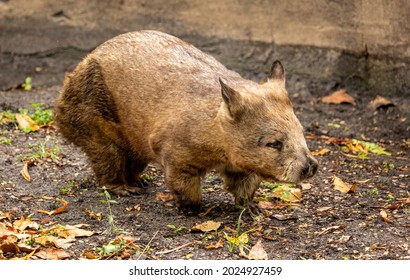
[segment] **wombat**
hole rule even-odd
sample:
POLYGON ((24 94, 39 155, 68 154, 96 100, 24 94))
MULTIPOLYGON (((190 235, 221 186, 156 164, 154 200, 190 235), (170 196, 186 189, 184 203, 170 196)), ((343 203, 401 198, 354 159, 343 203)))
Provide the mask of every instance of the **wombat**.
POLYGON ((274 62, 266 81, 262 85, 242 78, 239 74, 228 69, 212 57, 176 37, 156 31, 140 31, 120 35, 102 44, 84 58, 71 75, 67 76, 60 96, 56 103, 55 120, 61 134, 83 150, 88 157, 99 184, 120 195, 125 195, 139 191, 142 184, 140 175, 149 162, 156 162, 163 167, 167 186, 172 192, 179 207, 195 207, 200 205, 202 197, 200 187, 201 178, 211 169, 219 172, 224 180, 226 190, 234 195, 236 204, 253 207, 252 200, 262 180, 266 179, 282 182, 296 183, 313 176, 318 168, 317 161, 311 156, 303 134, 303 128, 295 115, 285 87, 285 70, 279 61, 274 62))

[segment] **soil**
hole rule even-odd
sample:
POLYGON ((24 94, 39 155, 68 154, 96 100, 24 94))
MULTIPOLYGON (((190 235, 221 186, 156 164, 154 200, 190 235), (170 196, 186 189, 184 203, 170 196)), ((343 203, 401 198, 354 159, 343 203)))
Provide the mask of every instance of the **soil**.
MULTIPOLYGON (((111 259, 125 258, 136 259, 243 259, 237 246, 231 247, 224 235, 235 236, 239 219, 241 233, 251 230, 248 234, 249 240, 246 246, 250 249, 260 239, 269 259, 299 260, 304 259, 410 259, 410 182, 409 178, 410 114, 410 101, 403 95, 388 97, 395 105, 375 109, 368 106, 374 97, 352 81, 346 88, 348 93, 356 99, 356 104, 328 104, 321 102, 321 97, 331 93, 342 85, 333 80, 311 79, 304 76, 288 75, 289 95, 294 105, 295 111, 306 131, 307 141, 311 151, 317 152, 327 148, 330 152, 317 156, 320 166, 316 176, 309 181, 310 185, 296 186, 303 193, 301 202, 290 205, 269 196, 273 192, 263 185, 256 194, 256 200, 269 199, 277 209, 262 208, 262 214, 256 218, 246 214, 240 217, 241 211, 234 207, 232 196, 224 192, 221 179, 212 172, 204 178, 203 185, 204 198, 202 208, 204 215, 180 212, 173 201, 161 201, 161 197, 168 192, 161 169, 153 166, 147 168, 145 177, 149 185, 144 194, 127 197, 111 197, 115 202, 108 204, 102 201, 107 199, 99 187, 83 153, 76 147, 64 140, 51 124, 35 132, 26 133, 18 129, 15 124, 2 124, 0 138, 11 140, 11 144, 0 143, 0 209, 3 213, 12 212, 12 220, 28 216, 45 228, 55 224, 67 225, 88 224, 86 229, 97 233, 89 237, 79 237, 67 251, 70 259, 85 259, 85 251, 91 252, 107 244, 121 234, 136 238, 134 243, 142 249, 126 256, 119 254, 111 255, 111 259), (351 152, 343 150, 338 141, 343 138, 363 140, 378 144, 391 152, 391 156, 370 154, 367 159, 361 159, 351 152), (32 181, 28 181, 20 174, 25 162, 24 157, 37 151, 40 144, 50 149, 57 146, 56 158, 37 159, 28 169, 32 181), (205 233, 191 231, 192 226, 211 220, 222 223, 217 231, 205 233), (344 194, 333 188, 334 175, 355 188, 354 192, 344 194), (65 212, 48 216, 36 210, 52 210, 62 206, 57 198, 63 198, 69 203, 65 212), (214 244, 222 240, 223 247, 213 249, 206 248, 210 244, 214 244), (101 214, 102 220, 95 219, 90 213, 101 214), (113 222, 109 223, 110 209, 113 215, 113 222), (386 220, 380 215, 384 210, 387 215, 386 220), (174 225, 179 231, 171 229, 168 225, 174 225)), ((0 92, 0 111, 10 110, 17 113, 19 108, 30 108, 30 104, 43 103, 51 109, 63 82, 58 80, 52 84, 37 85, 30 91, 14 88, 0 92)), ((241 74, 256 80, 261 78, 254 73, 242 70, 241 74)), ((3 258, 11 258, 17 255, 4 253, 3 258)), ((260 66, 249 65, 248 69, 255 69, 260 66)))

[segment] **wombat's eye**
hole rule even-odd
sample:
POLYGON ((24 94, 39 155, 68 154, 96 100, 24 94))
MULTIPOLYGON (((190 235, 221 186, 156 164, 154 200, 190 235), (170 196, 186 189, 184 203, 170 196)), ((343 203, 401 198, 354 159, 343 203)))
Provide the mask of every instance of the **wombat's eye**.
POLYGON ((277 141, 271 142, 266 144, 267 147, 273 148, 279 150, 282 148, 283 144, 281 141, 275 140, 277 141))

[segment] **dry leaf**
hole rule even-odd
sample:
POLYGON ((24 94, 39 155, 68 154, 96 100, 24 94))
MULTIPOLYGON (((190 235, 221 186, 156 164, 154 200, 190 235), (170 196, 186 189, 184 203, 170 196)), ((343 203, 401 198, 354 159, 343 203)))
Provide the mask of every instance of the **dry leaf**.
POLYGON ((156 199, 157 201, 168 202, 174 200, 174 198, 172 194, 170 193, 157 192, 156 195, 156 199))
POLYGON ((34 256, 45 260, 61 260, 66 259, 70 257, 70 254, 60 249, 56 248, 46 248, 48 249, 44 250, 38 252, 34 254, 34 256))
POLYGON ((349 241, 351 237, 352 236, 343 235, 343 236, 335 242, 340 243, 345 243, 349 241))
POLYGON ((258 203, 258 207, 262 209, 266 209, 268 210, 272 209, 277 210, 283 208, 283 203, 281 203, 274 201, 275 202, 267 201, 259 201, 258 203))
POLYGON ((302 190, 310 190, 312 187, 313 186, 309 183, 301 183, 302 190))
POLYGON ((340 226, 332 226, 327 228, 322 231, 323 232, 318 233, 318 236, 320 236, 334 230, 340 230, 344 229, 344 226, 342 225, 340 226))
POLYGON ((372 101, 370 102, 370 106, 375 110, 381 107, 395 106, 395 104, 389 100, 385 98, 380 96, 376 96, 376 98, 372 101))
POLYGON ((62 199, 60 199, 59 202, 60 202, 64 205, 56 209, 51 211, 41 210, 37 210, 37 212, 38 212, 49 215, 54 215, 62 212, 66 210, 68 203, 66 200, 62 199))
POLYGON ((40 128, 40 126, 36 124, 35 123, 28 115, 24 115, 17 113, 16 114, 16 119, 19 126, 23 129, 28 129, 28 128, 32 131, 38 131, 40 128))
POLYGON ((348 103, 354 105, 356 105, 356 102, 354 98, 349 95, 345 89, 340 89, 327 96, 321 98, 323 103, 339 104, 344 103, 348 103))
POLYGON ((97 259, 99 258, 99 254, 98 254, 94 252, 87 251, 83 251, 83 253, 87 259, 97 259))
POLYGON ((95 234, 95 232, 90 231, 82 229, 80 228, 85 225, 83 224, 81 224, 73 226, 68 225, 64 226, 60 226, 60 229, 56 230, 58 229, 53 230, 57 232, 58 236, 66 238, 83 237, 87 237, 91 236, 95 234))
POLYGON ((25 219, 23 216, 20 219, 13 222, 13 226, 20 231, 24 231, 25 229, 29 228, 33 230, 37 230, 39 229, 39 225, 35 222, 31 221, 30 218, 25 219))
POLYGON ((254 260, 267 260, 268 258, 267 254, 263 247, 261 239, 259 239, 256 244, 252 247, 248 255, 248 258, 254 260))
POLYGON ((330 150, 326 148, 324 148, 319 151, 314 151, 310 153, 314 156, 319 156, 324 155, 330 152, 330 150))
POLYGON ((220 222, 210 221, 206 221, 206 222, 199 224, 194 225, 191 229, 192 232, 205 232, 214 231, 218 230, 218 229, 221 225, 221 223, 220 222))
POLYGON ((22 171, 21 169, 21 174, 24 178, 26 181, 30 182, 31 180, 31 179, 30 175, 28 171, 28 167, 30 163, 30 161, 26 161, 24 164, 22 171))
POLYGON ((85 211, 86 213, 89 217, 98 221, 102 220, 102 213, 97 213, 91 210, 86 209, 85 211))
POLYGON ((331 207, 321 207, 316 210, 319 212, 324 212, 329 210, 333 208, 331 207))
POLYGON ((221 239, 219 239, 217 243, 212 243, 208 245, 205 245, 204 248, 207 249, 217 249, 223 247, 223 240, 221 239))
POLYGON ((381 216, 385 222, 390 223, 394 223, 388 218, 387 213, 385 210, 381 210, 380 213, 381 216))
POLYGON ((353 184, 350 186, 349 186, 341 180, 341 179, 334 175, 333 177, 334 179, 333 183, 334 187, 334 189, 339 191, 344 194, 348 193, 349 192, 354 192, 355 190, 355 184, 353 184))
POLYGON ((37 250, 33 250, 32 252, 28 254, 23 257, 19 258, 13 258, 10 260, 26 260, 32 257, 33 255, 36 251, 37 250))
POLYGON ((281 185, 276 188, 275 188, 273 193, 272 196, 280 199, 286 202, 295 203, 300 203, 302 199, 302 195, 301 190, 297 188, 293 188, 286 185, 281 185))
POLYGON ((1 237, 0 247, 0 251, 4 252, 5 253, 18 253, 19 251, 19 249, 17 245, 18 239, 16 236, 12 235, 7 235, 9 236, 3 235, 1 237))

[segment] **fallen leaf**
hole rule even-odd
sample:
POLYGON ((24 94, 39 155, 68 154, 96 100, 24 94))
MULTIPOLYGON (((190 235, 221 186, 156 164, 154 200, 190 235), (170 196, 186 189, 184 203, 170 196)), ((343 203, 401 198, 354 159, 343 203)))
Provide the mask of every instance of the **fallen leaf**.
POLYGON ((331 207, 321 207, 316 210, 319 212, 324 212, 329 210, 333 208, 331 207))
POLYGON ((0 248, 0 252, 1 251, 5 253, 17 253, 20 251, 17 245, 18 239, 16 236, 12 235, 4 236, 5 235, 1 236, 0 248))
POLYGON ((86 213, 89 217, 98 221, 102 220, 102 213, 98 212, 100 213, 97 213, 91 210, 86 209, 85 211, 86 213))
POLYGON ((349 241, 351 237, 351 236, 344 235, 335 242, 340 243, 345 243, 349 241))
POLYGON ((13 222, 13 226, 20 231, 23 231, 27 229, 28 228, 35 230, 37 230, 39 229, 39 225, 35 222, 31 221, 30 218, 25 219, 23 216, 20 219, 13 222))
POLYGON ((327 233, 331 231, 337 230, 341 230, 344 229, 344 226, 342 225, 338 226, 332 226, 327 228, 322 231, 323 232, 318 233, 318 236, 320 236, 327 233))
POLYGON ((263 247, 261 239, 259 239, 256 244, 252 247, 248 255, 248 258, 254 260, 267 260, 268 258, 267 254, 264 248, 263 247))
POLYGON ((94 252, 87 251, 83 251, 83 253, 87 259, 97 259, 99 258, 99 254, 98 254, 94 252))
POLYGON ((262 209, 271 210, 279 210, 290 206, 294 207, 298 207, 300 205, 297 203, 291 203, 279 201, 259 201, 258 203, 258 207, 262 209))
POLYGON ((395 106, 395 104, 389 100, 383 97, 378 95, 375 99, 370 102, 370 106, 375 110, 380 108, 383 107, 395 106))
POLYGON ((301 183, 302 190, 310 190, 312 187, 313 186, 309 183, 301 183))
POLYGON ((280 185, 274 189, 272 196, 280 199, 286 202, 297 203, 301 202, 302 198, 302 194, 300 189, 298 188, 294 188, 290 187, 287 185, 280 185))
POLYGON ((319 156, 324 155, 331 152, 330 151, 330 150, 326 148, 324 148, 319 151, 314 151, 310 153, 314 156, 319 156))
POLYGON ((11 220, 11 218, 12 212, 9 212, 5 213, 1 211, 0 212, 0 221, 6 219, 11 220))
POLYGON ((381 210, 380 213, 381 216, 385 222, 390 223, 394 223, 388 218, 387 213, 385 210, 381 210))
POLYGON ((48 248, 44 250, 42 250, 34 254, 34 256, 44 260, 61 260, 66 259, 70 257, 70 254, 60 249, 56 248, 48 248))
POLYGON ((51 211, 41 210, 37 210, 37 212, 49 215, 54 215, 62 212, 66 210, 68 203, 66 200, 62 199, 60 199, 59 202, 60 202, 64 205, 56 209, 51 211))
POLYGON ((38 131, 40 128, 40 126, 35 123, 34 120, 31 119, 30 116, 23 114, 16 113, 16 120, 20 128, 25 131, 38 131))
POLYGON ((206 221, 206 222, 199 224, 194 225, 191 229, 192 232, 205 232, 214 231, 218 230, 221 225, 221 223, 220 222, 210 221, 206 221))
POLYGON ((350 186, 349 186, 341 180, 341 179, 334 175, 333 177, 334 181, 333 180, 334 189, 339 191, 344 194, 355 191, 355 184, 353 184, 350 186))
POLYGON ((24 178, 26 181, 30 182, 31 180, 31 179, 30 175, 28 171, 28 167, 30 163, 30 161, 26 161, 24 164, 22 171, 21 169, 21 174, 24 178))
POLYGON ((387 246, 380 246, 377 244, 373 244, 367 249, 374 250, 383 250, 387 249, 387 246))
POLYGON ((217 243, 212 243, 208 245, 205 245, 204 248, 207 249, 217 249, 223 247, 223 240, 221 239, 219 239, 217 243))
POLYGON ((172 194, 170 193, 157 192, 156 195, 156 199, 157 201, 168 202, 174 200, 174 198, 172 194))
POLYGON ((349 95, 345 89, 340 89, 327 96, 321 98, 323 103, 339 104, 344 103, 348 103, 354 105, 356 105, 356 102, 354 98, 349 95))
POLYGON ((13 258, 10 260, 26 260, 32 257, 33 255, 36 251, 37 250, 33 250, 32 252, 20 258, 13 258))

